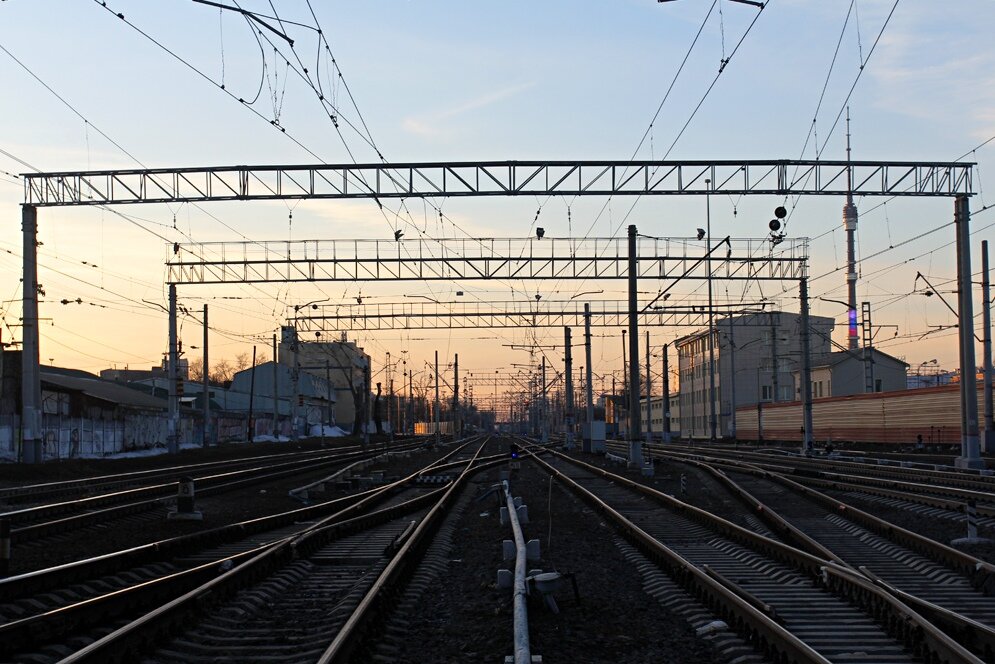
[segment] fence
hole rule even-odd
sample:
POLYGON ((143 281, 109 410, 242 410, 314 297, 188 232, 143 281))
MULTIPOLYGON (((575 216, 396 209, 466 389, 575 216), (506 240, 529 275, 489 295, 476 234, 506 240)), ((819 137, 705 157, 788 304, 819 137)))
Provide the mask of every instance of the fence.
MULTIPOLYGON (((161 413, 134 413, 118 419, 93 419, 51 414, 42 415, 42 454, 45 461, 80 458, 97 458, 125 452, 140 452, 166 448, 168 432, 168 416, 161 413)), ((212 416, 213 442, 225 443, 246 440, 248 415, 242 413, 219 413, 212 416)), ((20 417, 15 414, 2 414, 0 418, 0 460, 17 461, 21 459, 20 442, 21 438, 20 417)), ((200 445, 203 440, 203 418, 180 417, 178 432, 180 444, 200 445)), ((270 436, 289 437, 291 428, 288 419, 280 420, 274 434, 273 417, 254 417, 254 438, 270 436)))

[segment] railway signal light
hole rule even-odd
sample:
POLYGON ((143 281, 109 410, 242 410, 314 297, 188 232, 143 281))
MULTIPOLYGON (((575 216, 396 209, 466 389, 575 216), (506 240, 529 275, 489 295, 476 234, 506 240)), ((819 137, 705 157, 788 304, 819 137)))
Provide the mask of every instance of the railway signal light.
POLYGON ((302 407, 304 404, 304 396, 302 395, 298 395, 298 406, 302 407))
POLYGON ((520 452, 520 448, 518 444, 513 443, 509 445, 510 457, 512 459, 518 459, 520 452))

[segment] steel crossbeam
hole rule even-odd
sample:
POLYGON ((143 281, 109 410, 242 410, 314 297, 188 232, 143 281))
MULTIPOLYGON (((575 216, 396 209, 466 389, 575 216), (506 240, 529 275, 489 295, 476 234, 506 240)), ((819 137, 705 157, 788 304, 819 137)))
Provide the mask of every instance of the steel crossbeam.
MULTIPOLYGON (((537 279, 591 280, 628 278, 626 238, 546 238, 530 238, 375 240, 313 240, 286 242, 235 242, 171 244, 167 261, 167 282, 178 284, 398 281, 439 281, 537 279)), ((713 278, 735 280, 795 280, 805 274, 808 247, 806 238, 786 240, 774 247, 764 238, 731 239, 726 250, 718 252, 712 261, 713 278)), ((707 250, 704 242, 686 238, 663 238, 641 237, 638 244, 638 275, 640 279, 704 279, 707 275, 702 259, 707 250)))
POLYGON ((674 195, 704 195, 711 193, 738 195, 846 195, 849 170, 853 196, 952 196, 973 194, 973 162, 948 162, 769 160, 714 160, 670 161, 583 160, 579 161, 509 161, 386 163, 374 164, 238 166, 24 173, 24 203, 36 207, 237 200, 394 198, 561 195, 567 196, 674 195))
MULTIPOLYGON (((318 332, 322 334, 344 331, 359 331, 433 329, 553 328, 580 327, 584 325, 584 307, 582 302, 541 302, 537 304, 510 301, 506 302, 432 303, 378 303, 323 306, 322 313, 298 316, 292 320, 298 332, 318 332)), ((639 315, 640 326, 699 326, 707 324, 708 302, 700 304, 662 305, 639 315)), ((598 301, 591 303, 592 327, 621 327, 628 324, 628 310, 623 301, 598 301)), ((713 304, 715 313, 722 316, 762 313, 770 302, 713 304)))

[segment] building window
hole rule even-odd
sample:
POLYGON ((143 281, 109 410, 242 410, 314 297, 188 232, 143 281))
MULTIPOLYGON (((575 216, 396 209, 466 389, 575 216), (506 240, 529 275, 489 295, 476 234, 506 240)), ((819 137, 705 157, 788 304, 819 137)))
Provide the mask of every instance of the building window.
POLYGON ((875 379, 875 392, 881 392, 882 390, 882 379, 875 379))
POLYGON ((768 385, 761 385, 761 398, 764 400, 772 400, 772 396, 773 392, 772 390, 772 386, 768 385))

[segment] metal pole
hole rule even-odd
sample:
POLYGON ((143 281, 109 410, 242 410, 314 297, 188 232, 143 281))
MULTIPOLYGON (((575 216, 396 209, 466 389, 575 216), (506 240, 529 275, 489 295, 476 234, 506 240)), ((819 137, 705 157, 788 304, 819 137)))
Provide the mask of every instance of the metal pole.
POLYGON ((664 443, 671 442, 671 426, 669 374, 669 361, 668 357, 669 351, 669 344, 664 344, 662 349, 663 361, 663 428, 662 439, 664 443))
MULTIPOLYGON (((631 399, 628 388, 629 384, 628 373, 628 354, 625 339, 628 330, 622 329, 623 371, 623 383, 622 402, 623 406, 628 406, 631 399)), ((616 435, 620 434, 620 417, 616 414, 615 420, 616 428, 616 435)), ((628 418, 628 411, 626 408, 626 418, 628 418)))
POLYGON ((439 411, 440 407, 439 374, 438 367, 438 351, 435 351, 435 407, 434 411, 435 429, 435 442, 438 446, 440 442, 440 415, 439 411))
POLYGON ((389 382, 388 413, 389 437, 390 442, 394 442, 394 429, 399 418, 399 412, 394 395, 394 385, 393 378, 390 378, 389 382), (393 420, 391 417, 391 406, 393 403, 395 410, 393 420))
POLYGON ((413 394, 413 370, 408 370, 408 405, 407 403, 409 434, 414 435, 414 419, 415 421, 413 394))
POLYGON ((211 438, 210 433, 211 427, 210 410, 209 367, 209 349, 208 304, 203 304, 203 342, 202 346, 203 360, 202 383, 203 381, 203 436, 202 447, 209 447, 211 438))
POLYGON ((548 443, 549 438, 548 423, 549 417, 547 397, 546 364, 546 358, 543 354, 541 366, 541 386, 542 390, 540 404, 540 414, 539 418, 540 434, 540 439, 543 444, 548 443))
MULTIPOLYGON (((326 423, 330 427, 332 422, 331 411, 331 399, 332 393, 330 375, 330 362, 326 359, 325 365, 326 371, 326 392, 325 423, 323 423, 323 430, 326 423)), ((322 436, 324 436, 324 429, 322 432, 322 436)))
POLYGON ((730 356, 730 403, 731 403, 728 429, 729 437, 735 440, 737 436, 736 407, 737 409, 736 386, 735 351, 736 347, 734 336, 734 317, 728 318, 729 326, 730 356))
POLYGON ((272 337, 273 382, 273 388, 272 392, 273 398, 273 435, 276 440, 279 440, 279 378, 277 355, 277 338, 275 334, 272 337))
POLYGON ((23 253, 22 328, 22 452, 24 462, 31 464, 43 462, 42 441, 41 393, 38 312, 37 255, 37 207, 23 204, 22 212, 23 253))
POLYGON ((984 461, 980 458, 976 386, 976 363, 974 343, 974 324, 972 292, 970 242, 970 216, 969 199, 965 196, 958 196, 955 202, 955 216, 958 280, 958 315, 959 327, 962 425, 961 434, 961 456, 955 459, 955 466, 962 468, 985 468, 984 461))
POLYGON ((368 447, 370 439, 369 432, 370 410, 371 370, 369 357, 367 357, 364 364, 364 382, 363 405, 363 415, 364 419, 363 426, 363 437, 362 442, 364 450, 368 447))
POLYGON ((251 443, 254 437, 253 415, 254 395, 255 374, 256 360, 256 345, 253 346, 252 365, 250 376, 250 394, 247 425, 247 441, 251 443))
POLYGON ((993 378, 992 355, 992 329, 990 284, 988 254, 988 243, 985 239, 982 243, 982 300, 984 385, 983 390, 984 429, 982 444, 982 451, 990 453, 995 452, 995 422, 993 422, 993 378))
MULTIPOLYGON (((716 393, 715 380, 715 355, 714 351, 715 337, 713 302, 712 269, 711 251, 706 256, 707 275, 708 313, 709 388, 708 396, 709 408, 709 435, 712 442, 717 440, 717 430, 715 400, 716 393)), ((707 247, 711 247, 710 221, 710 194, 706 192, 706 233, 707 247)), ((706 191, 710 192, 711 179, 705 179, 706 191)))
POLYGON ((778 363, 777 344, 779 332, 779 312, 773 312, 770 314, 771 328, 771 359, 772 381, 772 402, 777 403, 779 400, 779 372, 778 363))
POLYGON ((454 354, 454 375, 453 398, 453 435, 455 441, 460 441, 462 432, 461 429, 461 420, 459 410, 459 382, 458 359, 458 354, 454 354))
POLYGON ((800 281, 800 289, 801 313, 800 317, 802 354, 801 361, 802 365, 800 378, 801 384, 803 407, 803 437, 802 454, 809 455, 813 452, 812 439, 812 407, 811 384, 811 368, 809 324, 809 308, 807 282, 807 278, 803 277, 800 281))
POLYGON ((593 447, 594 423, 593 384, 592 356, 591 335, 591 318, 590 305, 585 302, 584 309, 585 339, 586 383, 586 414, 587 428, 584 435, 583 446, 583 452, 592 452, 593 447))
POLYGON ((179 407, 177 390, 178 370, 177 308, 176 284, 169 284, 168 289, 168 334, 169 338, 167 375, 168 385, 167 391, 168 397, 167 448, 170 454, 178 453, 178 431, 179 407))
POLYGON ((291 440, 295 443, 298 439, 298 408, 300 404, 300 388, 299 384, 300 370, 299 345, 299 339, 296 327, 293 330, 292 344, 293 358, 292 380, 293 388, 293 394, 291 402, 291 440))
POLYGON ((642 447, 641 414, 639 403, 640 390, 640 379, 638 337, 638 294, 637 290, 638 278, 637 229, 635 225, 628 225, 628 300, 629 360, 629 466, 638 468, 642 467, 642 447))
POLYGON ((646 441, 652 443, 652 391, 651 368, 650 333, 648 329, 645 333, 646 345, 645 355, 646 359, 646 390, 647 406, 646 429, 646 441))
POLYGON ((572 350, 572 333, 570 327, 564 327, 565 363, 566 413, 564 424, 565 434, 565 448, 572 451, 574 447, 574 399, 572 373, 573 369, 572 350))

